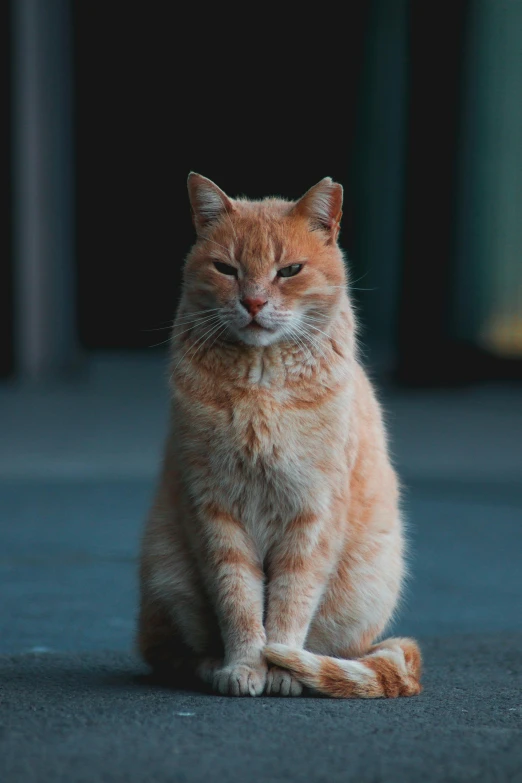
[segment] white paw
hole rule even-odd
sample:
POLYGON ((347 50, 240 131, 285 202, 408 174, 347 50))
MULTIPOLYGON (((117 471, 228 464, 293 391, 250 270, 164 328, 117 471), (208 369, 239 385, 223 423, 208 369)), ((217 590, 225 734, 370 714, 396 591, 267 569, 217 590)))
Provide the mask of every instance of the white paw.
POLYGON ((302 693, 303 687, 301 683, 287 670, 275 666, 270 668, 267 675, 266 688, 267 695, 294 696, 298 696, 302 693))
POLYGON ((260 665, 256 667, 247 664, 235 663, 216 670, 214 673, 212 685, 214 690, 224 695, 243 696, 255 696, 259 695, 263 692, 266 681, 266 665, 260 665))

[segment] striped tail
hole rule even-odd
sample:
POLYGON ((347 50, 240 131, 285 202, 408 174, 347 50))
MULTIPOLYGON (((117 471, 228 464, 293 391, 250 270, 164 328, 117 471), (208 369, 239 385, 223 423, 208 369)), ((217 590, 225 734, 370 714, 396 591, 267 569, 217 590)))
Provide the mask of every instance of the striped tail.
POLYGON ((421 655, 418 645, 413 639, 403 638, 390 638, 371 647, 365 656, 351 660, 318 655, 281 644, 272 644, 265 647, 264 653, 269 662, 288 670, 303 684, 327 696, 338 698, 373 698, 411 696, 421 692, 420 678, 421 674, 421 655))

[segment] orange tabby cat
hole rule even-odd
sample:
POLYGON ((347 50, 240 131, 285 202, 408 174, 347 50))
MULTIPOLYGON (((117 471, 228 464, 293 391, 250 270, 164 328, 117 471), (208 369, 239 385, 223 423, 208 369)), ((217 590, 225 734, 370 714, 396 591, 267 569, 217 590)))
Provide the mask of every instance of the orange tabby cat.
POLYGON ((396 476, 390 464, 379 404, 356 356, 355 329, 342 253, 337 244, 343 188, 326 177, 295 203, 273 198, 260 201, 232 200, 209 180, 192 172, 188 184, 197 238, 185 264, 183 290, 172 336, 171 421, 160 482, 144 536, 141 566, 141 606, 138 639, 143 658, 156 669, 168 669, 189 658, 202 678, 221 694, 246 695, 268 694, 299 695, 303 685, 334 697, 375 697, 419 694, 420 653, 413 639, 392 639, 374 644, 394 612, 403 579, 403 537, 396 476))

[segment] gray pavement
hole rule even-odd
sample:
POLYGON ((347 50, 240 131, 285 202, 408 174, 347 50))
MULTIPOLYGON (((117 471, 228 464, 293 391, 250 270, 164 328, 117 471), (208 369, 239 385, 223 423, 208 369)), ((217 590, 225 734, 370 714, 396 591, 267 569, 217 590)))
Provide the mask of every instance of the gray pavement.
POLYGON ((308 697, 301 699, 227 699, 195 691, 193 682, 169 689, 150 682, 131 651, 136 605, 136 559, 142 522, 152 493, 166 417, 165 366, 154 357, 146 361, 101 359, 93 363, 87 375, 71 385, 27 389, 4 385, 0 393, 0 783, 100 781, 401 781, 522 781, 522 410, 520 389, 495 387, 435 393, 415 392, 385 395, 395 459, 405 482, 405 503, 409 525, 411 579, 392 632, 419 636, 425 655, 425 691, 417 699, 368 702, 342 702, 308 697))
POLYGON ((1 740, 3 780, 12 783, 82 782, 131 783, 222 781, 271 783, 281 781, 320 781, 326 783, 393 781, 408 783, 471 781, 489 783, 522 781, 522 633, 497 635, 440 637, 424 641, 426 670, 424 694, 412 699, 366 701, 333 700, 307 697, 296 699, 234 699, 198 693, 188 689, 172 690, 147 683, 136 660, 123 653, 33 654, 0 658, 0 676, 4 679, 1 740))

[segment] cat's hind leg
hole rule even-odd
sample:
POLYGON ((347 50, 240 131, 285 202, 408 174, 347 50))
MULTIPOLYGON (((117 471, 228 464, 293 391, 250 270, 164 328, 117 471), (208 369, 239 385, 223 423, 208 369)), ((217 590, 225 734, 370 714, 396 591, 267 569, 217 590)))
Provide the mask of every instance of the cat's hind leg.
POLYGON ((156 671, 174 671, 182 664, 189 664, 193 669, 204 656, 222 659, 223 653, 219 628, 208 601, 194 565, 191 561, 189 553, 167 541, 162 558, 152 558, 147 551, 141 565, 141 599, 137 637, 137 645, 142 658, 156 671))
POLYGON ((138 651, 145 662, 158 674, 165 674, 174 673, 188 660, 190 653, 173 621, 167 609, 158 601, 144 599, 141 604, 138 625, 136 644, 138 651))

